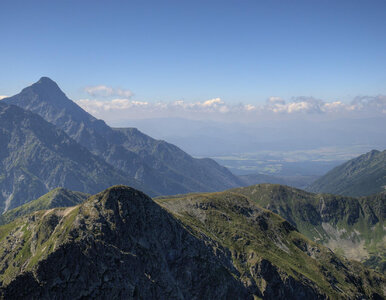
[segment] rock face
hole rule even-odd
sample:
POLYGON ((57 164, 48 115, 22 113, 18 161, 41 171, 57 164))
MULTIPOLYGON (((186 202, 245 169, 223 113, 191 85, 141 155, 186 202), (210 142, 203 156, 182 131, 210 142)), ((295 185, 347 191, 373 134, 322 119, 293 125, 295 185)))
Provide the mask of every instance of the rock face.
POLYGON ((195 159, 177 147, 164 141, 155 140, 134 128, 113 129, 106 125, 102 120, 98 120, 86 112, 75 103, 66 97, 57 84, 47 77, 43 77, 36 83, 24 89, 17 95, 1 100, 7 103, 17 105, 38 114, 46 120, 66 132, 70 137, 107 162, 145 185, 150 187, 159 194, 174 194, 190 192, 217 191, 242 185, 241 181, 228 170, 210 159, 195 159))
POLYGON ((369 195, 381 192, 386 190, 386 150, 382 151, 373 150, 369 152, 351 160, 335 168, 317 180, 307 188, 307 191, 321 193, 329 193, 356 197, 369 195))
POLYGON ((0 212, 19 206, 40 196, 57 187, 65 187, 71 189, 94 194, 114 184, 128 184, 144 190, 154 195, 154 192, 123 172, 116 169, 77 143, 61 130, 37 115, 13 105, 7 105, 1 101, 0 107, 0 212))
POLYGON ((265 299, 311 299, 375 297, 380 295, 383 278, 363 268, 341 260, 322 246, 317 245, 301 236, 290 224, 278 216, 255 205, 242 196, 227 193, 207 194, 212 196, 190 195, 182 198, 162 199, 157 200, 164 208, 141 192, 124 186, 115 186, 90 198, 82 204, 71 208, 61 208, 38 212, 18 219, 0 228, 0 263, 1 297, 9 299, 56 299, 105 298, 134 299, 253 299, 257 297, 265 299))

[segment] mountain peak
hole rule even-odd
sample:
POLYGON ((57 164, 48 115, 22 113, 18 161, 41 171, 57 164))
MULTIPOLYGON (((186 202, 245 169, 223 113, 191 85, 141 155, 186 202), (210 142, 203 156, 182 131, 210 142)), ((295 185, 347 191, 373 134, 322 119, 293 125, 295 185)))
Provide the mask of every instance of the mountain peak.
MULTIPOLYGON (((30 110, 41 115, 44 118, 48 116, 42 114, 39 110, 43 109, 46 114, 49 110, 48 108, 57 110, 61 111, 63 108, 74 109, 75 104, 70 100, 60 88, 57 83, 48 77, 41 77, 38 81, 29 86, 25 88, 18 94, 4 100, 7 103, 17 105, 25 109, 30 110)), ((48 121, 52 122, 53 118, 48 121)))
POLYGON ((55 96, 65 96, 65 95, 55 81, 54 81, 48 77, 41 77, 37 82, 26 88, 24 90, 33 88, 32 89, 38 94, 49 95, 54 97, 55 96))
POLYGON ((51 78, 43 76, 43 77, 40 78, 38 82, 39 83, 54 83, 56 84, 51 78))

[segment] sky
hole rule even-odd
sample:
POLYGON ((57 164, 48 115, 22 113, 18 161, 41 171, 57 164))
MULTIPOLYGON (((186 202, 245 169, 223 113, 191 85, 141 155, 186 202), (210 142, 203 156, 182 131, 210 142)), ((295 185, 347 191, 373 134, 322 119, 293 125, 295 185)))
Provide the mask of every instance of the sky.
POLYGON ((386 14, 386 0, 364 1, 242 1, 6 1, 0 1, 0 97, 13 95, 45 75, 56 81, 68 96, 97 117, 108 119, 118 118, 177 117, 227 118, 231 115, 241 119, 265 115, 269 113, 281 115, 294 113, 313 114, 386 114, 386 14))

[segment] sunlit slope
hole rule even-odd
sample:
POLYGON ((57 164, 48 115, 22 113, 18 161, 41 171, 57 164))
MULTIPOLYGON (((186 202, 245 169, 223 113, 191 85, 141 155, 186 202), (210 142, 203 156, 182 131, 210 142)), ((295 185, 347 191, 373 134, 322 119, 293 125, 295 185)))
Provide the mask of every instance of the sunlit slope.
POLYGON ((384 272, 386 267, 386 246, 385 213, 386 193, 382 193, 368 197, 356 198, 326 194, 314 194, 286 186, 267 184, 261 184, 253 186, 230 190, 243 195, 258 204, 280 215, 294 225, 303 234, 309 238, 325 245, 337 252, 349 258, 370 263, 373 268, 384 272))

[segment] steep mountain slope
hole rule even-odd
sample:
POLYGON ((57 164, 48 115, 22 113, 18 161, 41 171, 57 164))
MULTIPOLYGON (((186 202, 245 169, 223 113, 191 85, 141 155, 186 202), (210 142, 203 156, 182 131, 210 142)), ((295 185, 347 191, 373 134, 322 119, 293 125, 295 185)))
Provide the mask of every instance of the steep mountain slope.
POLYGON ((232 193, 197 194, 157 200, 166 210, 142 193, 133 189, 122 186, 116 186, 94 196, 79 206, 37 212, 0 227, 0 266, 1 296, 5 298, 28 298, 50 299, 59 297, 70 298, 181 299, 324 299, 355 298, 382 299, 385 280, 382 276, 366 269, 359 264, 340 259, 329 250, 306 239, 281 217, 259 207, 244 196, 232 193))
POLYGON ((241 282, 236 279, 237 271, 229 262, 224 249, 218 247, 216 252, 203 240, 198 239, 169 214, 141 192, 126 187, 114 187, 91 198, 83 204, 77 207, 38 212, 31 216, 18 219, 11 223, 0 228, 0 246, 1 266, 0 275, 3 286, 0 291, 5 298, 22 298, 28 295, 29 298, 50 299, 59 297, 69 299, 89 298, 112 299, 248 299, 248 291, 241 282))
POLYGON ((63 188, 57 188, 53 190, 35 200, 29 202, 23 205, 13 209, 9 210, 5 213, 0 216, 0 225, 6 224, 11 222, 17 218, 39 210, 45 210, 53 208, 64 207, 69 207, 74 206, 83 202, 91 195, 84 193, 80 192, 76 192, 63 188))
POLYGON ((307 188, 307 191, 321 193, 330 193, 357 197, 369 195, 385 191, 386 187, 386 150, 382 151, 372 150, 372 151, 362 155, 343 164, 335 168, 317 180, 307 188))
POLYGON ((229 171, 212 160, 208 159, 195 159, 190 156, 175 146, 162 141, 155 140, 134 129, 112 129, 101 120, 97 120, 69 99, 51 79, 43 77, 36 83, 24 89, 17 95, 3 100, 34 112, 65 131, 68 135, 95 154, 103 158, 109 163, 162 194, 171 194, 202 191, 216 191, 241 185, 240 180, 229 171))
POLYGON ((227 191, 219 193, 182 195, 171 198, 159 198, 155 200, 166 208, 185 224, 192 228, 199 234, 204 234, 229 250, 233 263, 240 273, 240 279, 259 297, 270 299, 302 299, 315 298, 314 293, 328 295, 331 299, 346 298, 354 299, 366 290, 379 284, 382 276, 375 279, 371 272, 365 271, 359 264, 340 259, 328 249, 309 240, 302 235, 289 223, 277 215, 256 205, 253 201, 242 195, 227 191), (367 283, 365 278, 370 279, 367 283))
POLYGON ((231 191, 245 196, 259 205, 280 215, 291 223, 303 234, 309 238, 324 245, 349 258, 361 261, 369 261, 369 265, 380 271, 385 272, 386 268, 386 249, 385 212, 386 193, 360 198, 353 198, 328 194, 314 194, 290 187, 270 184, 261 184, 253 186, 233 189, 231 191))
POLYGON ((120 171, 115 169, 100 158, 92 154, 85 148, 81 146, 56 127, 39 116, 16 106, 0 102, 0 208, 2 212, 21 205, 38 197, 59 186, 88 193, 95 193, 114 184, 126 184, 146 190, 155 195, 152 191, 120 171))

